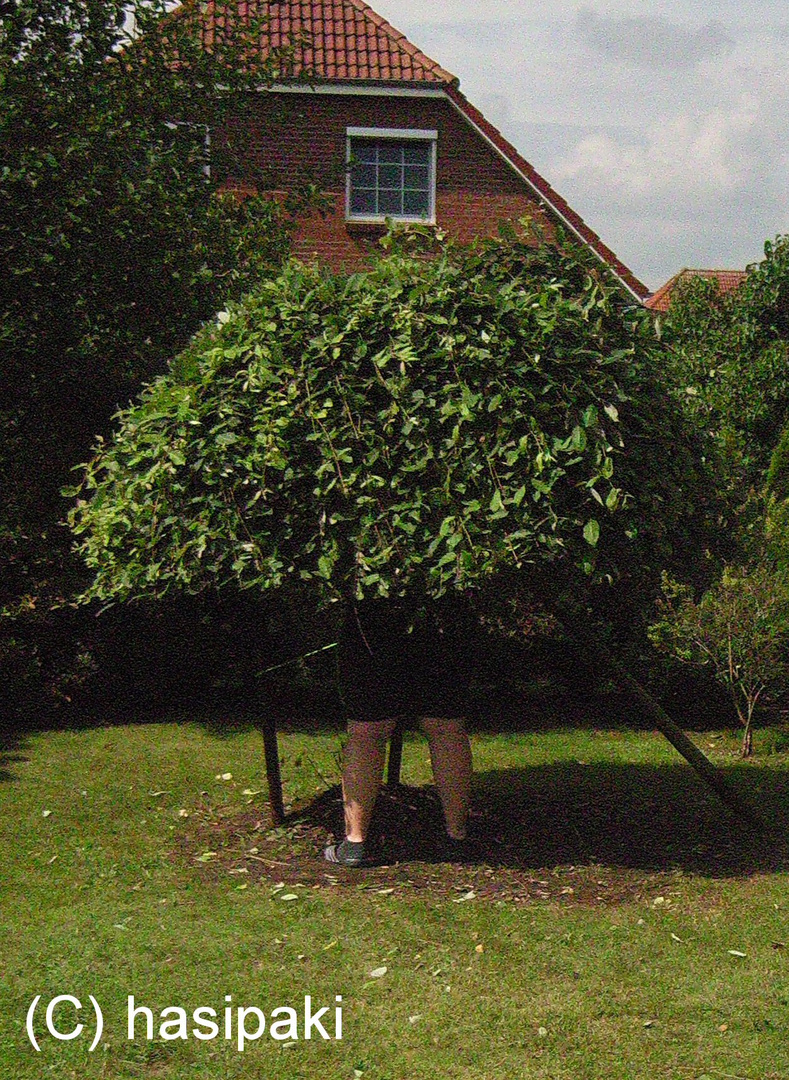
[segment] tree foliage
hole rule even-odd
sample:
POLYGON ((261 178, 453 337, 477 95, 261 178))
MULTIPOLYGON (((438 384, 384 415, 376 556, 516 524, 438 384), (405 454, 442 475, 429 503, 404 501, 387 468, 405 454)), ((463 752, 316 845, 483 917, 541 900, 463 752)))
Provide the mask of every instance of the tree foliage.
POLYGON ((0 283, 0 346, 3 352, 3 385, 0 394, 0 482, 5 530, 50 521, 69 466, 81 458, 114 409, 157 372, 231 292, 239 293, 262 272, 280 263, 288 248, 288 215, 263 198, 241 201, 217 195, 217 184, 232 171, 232 157, 243 149, 216 135, 226 130, 224 119, 254 104, 246 90, 271 78, 276 69, 277 56, 253 71, 242 61, 255 26, 233 27, 207 52, 191 18, 166 14, 166 0, 5 0, 0 9, 0 255, 4 270, 0 283), (207 177, 206 139, 213 132, 211 178, 207 177), (130 18, 134 17, 137 34, 129 39, 130 18))
POLYGON ((686 416, 710 435, 717 463, 717 484, 729 504, 722 531, 730 540, 729 561, 715 583, 697 592, 668 580, 659 620, 651 630, 654 642, 683 661, 709 668, 728 689, 744 729, 743 753, 750 753, 753 713, 759 701, 785 690, 789 676, 785 655, 789 637, 789 479, 789 236, 765 244, 765 259, 750 268, 738 290, 722 295, 714 281, 692 280, 674 294, 663 328, 670 354, 669 373, 686 416))
MULTIPOLYGON (((220 194, 226 177, 257 181, 243 142, 247 114, 288 56, 281 50, 264 63, 248 48, 259 27, 235 0, 215 0, 219 16, 226 7, 225 30, 206 49, 198 31, 201 4, 191 0, 172 16, 170 0, 0 0, 0 343, 4 368, 0 393, 0 678, 12 712, 26 701, 34 712, 45 702, 69 700, 101 660, 125 653, 119 629, 56 608, 85 584, 85 566, 70 555, 70 533, 60 526, 67 506, 60 492, 119 406, 129 401, 225 302, 280 265, 288 251, 293 213, 311 195, 306 186, 283 205, 259 197, 240 200, 220 194)), ((260 176, 259 191, 270 190, 270 176, 260 176)))
POLYGON ((765 244, 765 260, 750 267, 745 281, 737 290, 723 295, 715 282, 696 277, 675 292, 664 325, 664 336, 670 347, 670 370, 679 399, 694 421, 711 433, 717 445, 725 483, 741 493, 751 486, 760 487, 773 451, 789 418, 789 237, 783 236, 765 244))
POLYGON ((295 263, 219 316, 119 420, 117 431, 89 465, 71 522, 95 577, 90 596, 124 598, 227 585, 266 590, 292 580, 312 583, 326 597, 433 595, 478 583, 501 572, 560 564, 577 568, 580 580, 655 572, 689 539, 694 494, 703 486, 690 438, 661 383, 659 350, 648 317, 627 305, 590 256, 566 245, 538 247, 514 236, 467 249, 446 245, 428 255, 397 246, 369 272, 336 276, 295 263))

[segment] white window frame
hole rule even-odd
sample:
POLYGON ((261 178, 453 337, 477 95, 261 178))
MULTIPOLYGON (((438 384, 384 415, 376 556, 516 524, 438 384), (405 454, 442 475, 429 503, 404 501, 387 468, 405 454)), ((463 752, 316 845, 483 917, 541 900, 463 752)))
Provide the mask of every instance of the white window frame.
POLYGON ((389 216, 396 221, 408 223, 435 225, 437 146, 438 134, 437 130, 355 127, 347 127, 346 132, 346 195, 345 216, 348 223, 384 224, 389 216), (401 142, 422 141, 431 143, 428 167, 429 171, 429 213, 427 217, 414 216, 356 214, 351 213, 351 178, 352 140, 361 138, 382 141, 388 139, 401 142))

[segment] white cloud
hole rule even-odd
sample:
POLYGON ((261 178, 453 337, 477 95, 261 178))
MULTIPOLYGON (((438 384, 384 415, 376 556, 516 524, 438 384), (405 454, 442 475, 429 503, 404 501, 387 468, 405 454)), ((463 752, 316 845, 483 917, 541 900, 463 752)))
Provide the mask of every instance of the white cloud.
POLYGON ((643 143, 636 145, 623 144, 610 135, 593 135, 580 140, 570 155, 557 163, 554 172, 557 181, 582 179, 621 199, 630 202, 669 196, 672 202, 682 199, 694 203, 705 200, 712 194, 731 192, 745 186, 750 179, 751 163, 741 152, 741 143, 758 121, 759 116, 755 101, 746 98, 730 110, 716 110, 705 114, 681 113, 649 126, 643 143))

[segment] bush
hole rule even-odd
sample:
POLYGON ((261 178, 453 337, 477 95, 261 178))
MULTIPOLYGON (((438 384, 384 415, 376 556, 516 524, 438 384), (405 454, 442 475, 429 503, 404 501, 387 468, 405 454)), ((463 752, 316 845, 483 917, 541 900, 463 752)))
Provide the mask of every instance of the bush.
POLYGON ((228 586, 266 590, 294 580, 311 585, 317 598, 436 597, 517 572, 546 588, 546 568, 565 567, 578 589, 598 580, 645 581, 697 540, 695 526, 705 481, 692 441, 660 383, 661 357, 648 316, 630 307, 590 256, 569 246, 537 246, 529 239, 511 237, 467 249, 446 245, 428 255, 398 247, 369 273, 340 276, 295 264, 218 317, 144 394, 140 403, 120 414, 118 430, 89 465, 70 521, 95 578, 89 596, 108 600, 228 586))

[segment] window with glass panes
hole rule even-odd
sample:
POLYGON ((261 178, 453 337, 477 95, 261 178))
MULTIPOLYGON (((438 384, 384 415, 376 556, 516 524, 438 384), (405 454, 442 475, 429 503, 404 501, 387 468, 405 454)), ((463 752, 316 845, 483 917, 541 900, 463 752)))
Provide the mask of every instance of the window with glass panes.
POLYGON ((434 188, 434 140, 429 137, 414 139, 401 139, 390 137, 350 137, 349 142, 349 186, 348 209, 350 218, 383 218, 388 217, 430 221, 433 216, 434 188))

